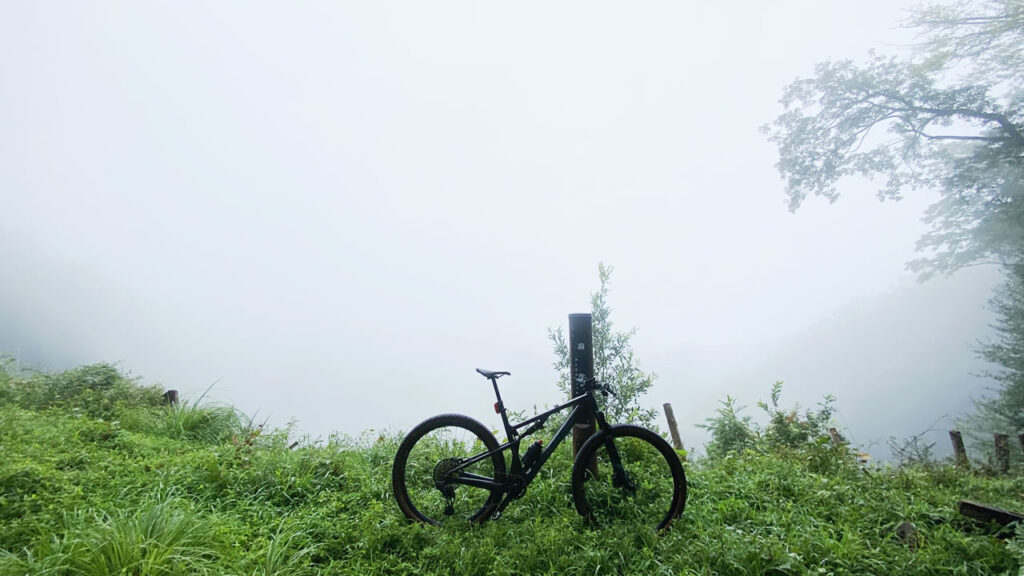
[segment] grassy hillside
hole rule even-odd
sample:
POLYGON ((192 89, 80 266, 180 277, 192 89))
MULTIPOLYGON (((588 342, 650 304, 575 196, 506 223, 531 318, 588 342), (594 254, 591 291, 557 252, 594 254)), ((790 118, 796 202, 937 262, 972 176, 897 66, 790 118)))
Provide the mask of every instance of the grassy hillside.
POLYGON ((975 526, 954 512, 955 501, 968 498, 1017 510, 1024 508, 1024 477, 997 477, 945 467, 861 470, 856 463, 824 447, 769 453, 752 451, 687 465, 691 496, 681 522, 661 538, 642 526, 622 525, 590 530, 573 511, 568 484, 570 461, 567 452, 556 456, 522 500, 513 504, 501 519, 473 529, 445 529, 409 524, 390 495, 390 466, 399 438, 375 435, 356 439, 336 437, 291 448, 285 431, 261 431, 228 407, 162 406, 159 390, 140 387, 102 364, 53 375, 13 376, 0 372, 0 575, 42 574, 147 575, 202 574, 815 574, 1019 574, 1024 539, 998 540, 992 528, 975 526), (917 545, 912 548, 895 536, 895 527, 906 520, 918 527, 917 545))

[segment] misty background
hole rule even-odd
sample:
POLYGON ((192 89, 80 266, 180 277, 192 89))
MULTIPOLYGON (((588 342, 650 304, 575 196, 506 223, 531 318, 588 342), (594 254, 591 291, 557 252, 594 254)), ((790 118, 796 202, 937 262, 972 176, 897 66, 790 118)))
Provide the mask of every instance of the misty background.
POLYGON ((213 385, 208 397, 309 436, 407 428, 438 412, 463 412, 496 426, 491 388, 472 368, 511 370, 501 387, 509 408, 529 410, 560 402, 547 330, 565 324, 568 313, 589 311, 600 261, 615 267, 609 300, 617 329, 639 328, 633 344, 642 368, 660 375, 645 403, 672 402, 688 447, 700 447, 708 436, 697 427, 729 393, 753 416, 775 380, 784 380, 783 403, 812 406, 826 394, 837 396, 837 422, 854 442, 885 458, 885 439, 938 427, 937 440, 988 386, 973 347, 989 333, 986 305, 999 273, 982 267, 919 284, 906 270, 931 194, 880 204, 869 181, 846 180, 839 202, 810 201, 795 215, 788 212, 773 147, 757 129, 777 116, 782 86, 824 59, 863 58, 868 49, 898 52, 915 40, 896 23, 910 2, 723 4, 418 4, 37 2, 0 2, 0 352, 47 370, 103 361, 194 398, 213 385))

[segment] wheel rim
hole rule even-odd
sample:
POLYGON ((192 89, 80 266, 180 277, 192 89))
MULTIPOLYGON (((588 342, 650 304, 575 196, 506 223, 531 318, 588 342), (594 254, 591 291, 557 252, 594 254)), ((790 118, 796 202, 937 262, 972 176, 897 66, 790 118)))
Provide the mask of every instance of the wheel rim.
MULTIPOLYGON (((449 524, 475 522, 483 519, 493 506, 493 496, 490 490, 445 481, 448 472, 470 457, 486 451, 485 443, 473 432, 457 426, 444 426, 430 430, 418 439, 409 451, 404 468, 403 483, 408 502, 416 516, 422 520, 434 524, 449 524), (445 514, 450 503, 452 514, 445 514)), ((491 457, 464 468, 464 472, 491 478, 495 478, 495 465, 491 457)))
POLYGON ((585 512, 591 521, 603 525, 613 523, 635 523, 655 526, 658 530, 665 528, 680 511, 676 494, 679 489, 668 456, 649 440, 629 435, 619 435, 597 445, 591 465, 583 470, 582 495, 584 499, 585 512), (618 473, 613 466, 607 442, 612 442, 621 459, 625 477, 618 473))

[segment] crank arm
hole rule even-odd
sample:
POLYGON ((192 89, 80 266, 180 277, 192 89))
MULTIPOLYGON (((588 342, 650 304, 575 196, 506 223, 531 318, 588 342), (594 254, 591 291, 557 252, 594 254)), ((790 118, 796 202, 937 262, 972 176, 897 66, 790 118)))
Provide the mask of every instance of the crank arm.
POLYGON ((506 494, 493 513, 492 512, 491 519, 495 520, 499 519, 503 512, 506 507, 510 504, 513 499, 510 494, 506 494))

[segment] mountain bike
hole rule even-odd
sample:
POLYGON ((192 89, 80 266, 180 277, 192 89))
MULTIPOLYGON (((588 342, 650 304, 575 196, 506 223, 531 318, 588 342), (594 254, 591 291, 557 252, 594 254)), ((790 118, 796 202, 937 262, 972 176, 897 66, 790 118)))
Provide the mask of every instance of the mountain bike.
POLYGON ((507 440, 501 444, 481 422, 461 414, 444 414, 429 418, 412 429, 400 444, 392 467, 392 488, 400 509, 410 520, 432 524, 480 523, 498 518, 511 502, 524 496, 528 487, 576 423, 596 422, 597 430, 577 451, 572 467, 570 487, 576 511, 595 526, 617 521, 638 521, 662 530, 683 513, 687 495, 685 474, 677 453, 658 433, 633 425, 609 425, 594 394, 612 394, 611 388, 591 378, 578 381, 578 394, 567 402, 516 424, 511 424, 496 381, 510 372, 476 369, 492 384, 497 400, 493 408, 501 417, 507 440), (532 442, 521 457, 520 448, 526 437, 542 429, 551 415, 572 409, 545 448, 541 439, 532 442))

